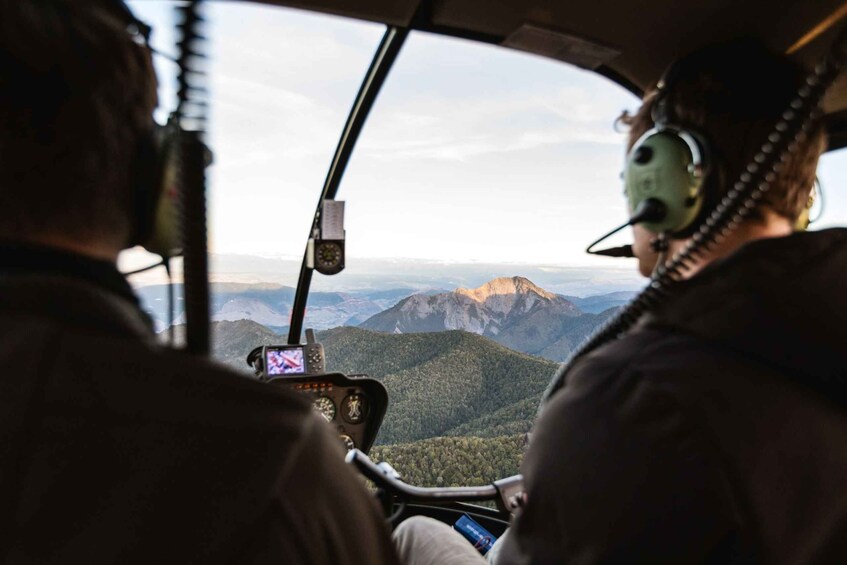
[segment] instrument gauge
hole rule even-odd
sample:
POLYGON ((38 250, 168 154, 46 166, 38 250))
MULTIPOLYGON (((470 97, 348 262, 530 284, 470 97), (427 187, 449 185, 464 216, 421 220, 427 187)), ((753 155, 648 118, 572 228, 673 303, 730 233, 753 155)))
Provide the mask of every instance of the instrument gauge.
POLYGON ((313 406, 314 410, 318 412, 327 422, 331 422, 336 417, 336 407, 333 401, 329 397, 321 396, 314 401, 313 406))
POLYGON ((314 252, 314 267, 320 273, 329 275, 336 274, 342 271, 344 267, 344 258, 343 241, 338 241, 322 240, 315 243, 314 252))
POLYGON ((329 268, 335 267, 340 261, 342 254, 341 248, 337 243, 325 242, 320 245, 316 251, 316 260, 322 267, 329 268))
POLYGON ((342 416, 345 421, 351 424, 358 424, 363 422, 367 417, 369 410, 369 406, 366 395, 356 392, 345 397, 342 403, 342 416))

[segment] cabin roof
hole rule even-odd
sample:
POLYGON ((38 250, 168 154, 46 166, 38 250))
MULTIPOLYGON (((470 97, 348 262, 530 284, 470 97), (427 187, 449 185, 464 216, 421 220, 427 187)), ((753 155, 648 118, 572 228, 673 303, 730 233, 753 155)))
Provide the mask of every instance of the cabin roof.
MULTIPOLYGON (((742 37, 756 37, 774 50, 787 53, 804 64, 811 65, 826 50, 847 16, 847 3, 831 0, 809 0, 775 4, 772 0, 716 0, 692 2, 665 0, 563 2, 559 0, 258 0, 263 3, 299 8, 501 45, 557 58, 598 72, 637 94, 650 87, 669 64, 682 55, 710 43, 742 37)), ((823 102, 836 146, 847 145, 847 138, 840 143, 840 133, 847 134, 847 79, 842 76, 823 102)))

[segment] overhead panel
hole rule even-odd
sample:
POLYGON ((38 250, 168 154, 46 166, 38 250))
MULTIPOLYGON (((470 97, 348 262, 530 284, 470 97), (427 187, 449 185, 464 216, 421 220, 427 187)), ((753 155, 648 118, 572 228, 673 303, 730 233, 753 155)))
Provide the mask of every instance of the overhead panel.
POLYGON ((418 0, 278 0, 251 0, 258 3, 271 4, 296 8, 387 24, 402 27, 408 26, 418 6, 418 0))
MULTIPOLYGON (((535 53, 601 72, 633 90, 648 89, 674 59, 704 45, 740 37, 757 37, 772 49, 783 53, 794 46, 793 57, 807 65, 813 63, 825 51, 847 16, 844 0, 809 0, 775 3, 771 0, 728 0, 692 1, 665 0, 565 2, 556 0, 259 0, 269 4, 277 4, 474 39, 535 53)), ((847 108, 847 81, 841 79, 823 103, 828 113, 847 108)))
POLYGON ((574 35, 530 24, 524 24, 502 42, 503 46, 544 56, 566 62, 582 68, 593 70, 608 63, 620 55, 620 50, 574 35))

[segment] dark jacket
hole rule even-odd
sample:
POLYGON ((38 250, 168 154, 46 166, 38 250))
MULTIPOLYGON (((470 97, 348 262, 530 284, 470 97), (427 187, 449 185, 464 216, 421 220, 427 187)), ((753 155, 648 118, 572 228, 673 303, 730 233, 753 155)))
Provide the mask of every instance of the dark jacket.
POLYGON ((249 563, 368 564, 397 562, 382 515, 356 475, 344 463, 340 442, 312 412, 308 403, 279 388, 257 383, 212 363, 157 346, 143 316, 127 294, 66 273, 23 271, 0 275, 0 503, 2 563, 249 563))
POLYGON ((545 406, 522 468, 528 490, 528 502, 498 563, 698 562, 831 563, 847 561, 847 238, 847 230, 832 230, 753 242, 684 283, 678 292, 622 338, 582 358, 568 374, 567 385, 545 406))

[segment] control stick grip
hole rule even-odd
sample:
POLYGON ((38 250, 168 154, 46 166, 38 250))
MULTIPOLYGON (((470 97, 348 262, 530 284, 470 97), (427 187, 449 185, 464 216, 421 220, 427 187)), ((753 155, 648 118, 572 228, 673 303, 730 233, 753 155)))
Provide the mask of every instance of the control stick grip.
POLYGON ((471 487, 421 487, 410 485, 399 479, 399 475, 390 466, 382 467, 374 462, 359 449, 351 449, 346 456, 346 462, 355 466, 367 478, 373 481, 377 486, 393 491, 408 501, 434 504, 443 503, 495 500, 500 511, 511 513, 521 505, 523 479, 521 474, 499 480, 490 485, 471 487))

